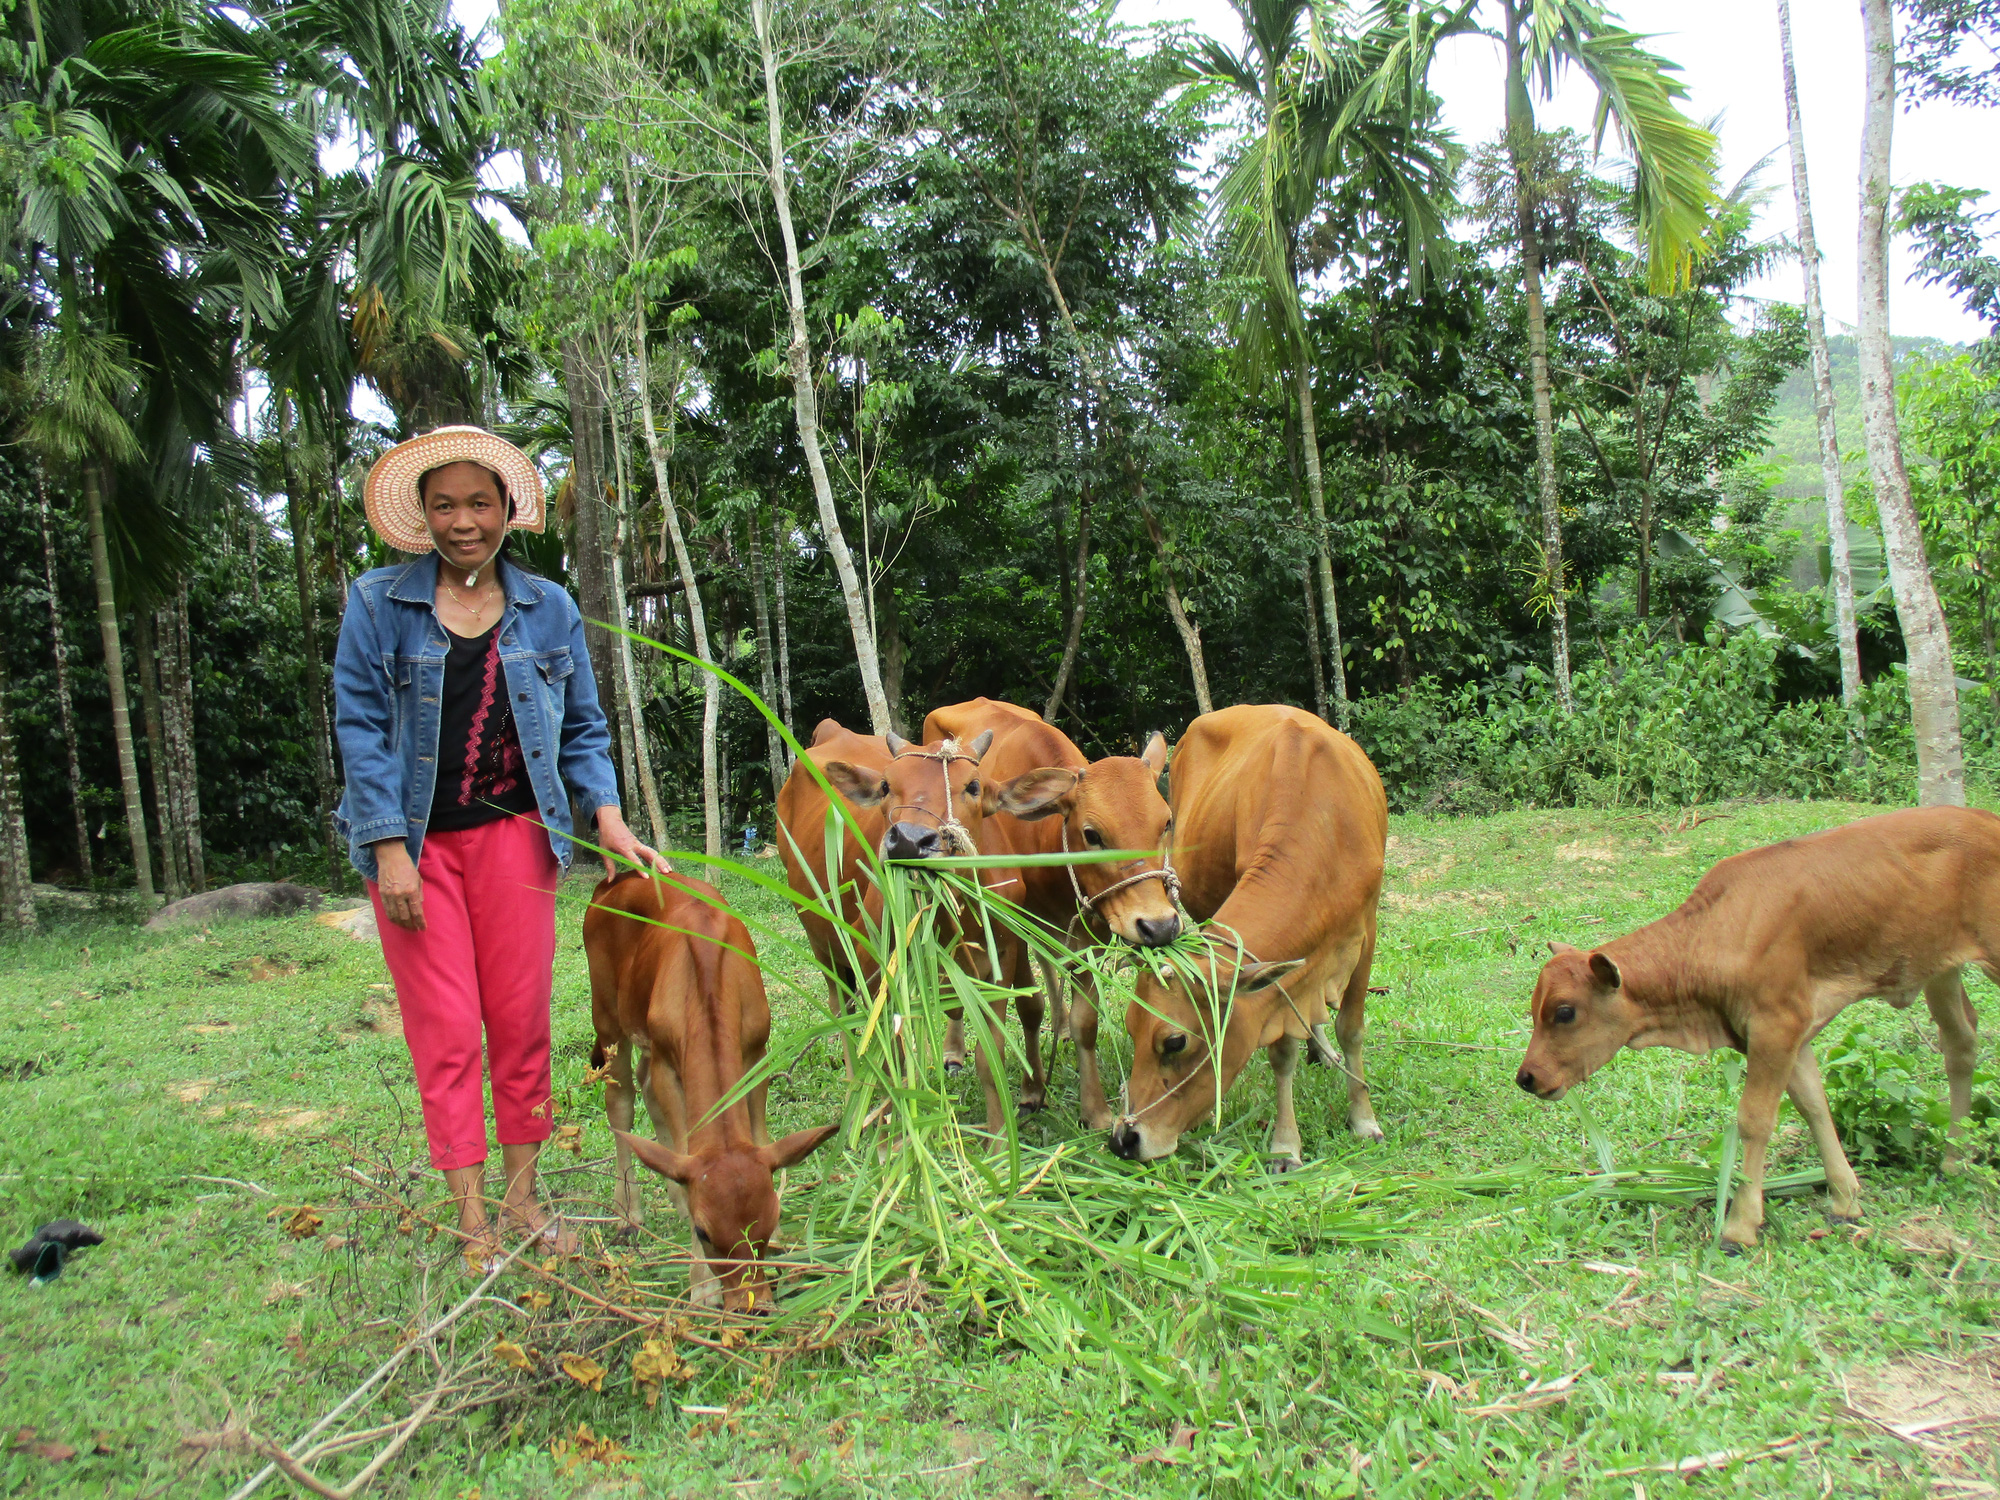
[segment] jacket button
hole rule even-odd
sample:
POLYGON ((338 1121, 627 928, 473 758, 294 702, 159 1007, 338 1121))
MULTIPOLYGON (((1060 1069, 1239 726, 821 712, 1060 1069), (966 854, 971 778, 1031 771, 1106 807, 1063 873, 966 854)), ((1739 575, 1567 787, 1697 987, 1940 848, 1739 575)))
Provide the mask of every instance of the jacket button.
POLYGON ((532 752, 532 758, 541 758, 542 753, 540 749, 537 749, 532 752))
POLYGON ((524 692, 517 694, 518 701, 525 702, 528 700, 528 694, 524 692))

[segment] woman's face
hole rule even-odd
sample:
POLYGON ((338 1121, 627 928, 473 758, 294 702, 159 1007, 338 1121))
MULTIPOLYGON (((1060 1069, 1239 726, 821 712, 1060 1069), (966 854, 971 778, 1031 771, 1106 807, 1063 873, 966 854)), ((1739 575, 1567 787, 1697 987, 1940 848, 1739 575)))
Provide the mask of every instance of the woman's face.
POLYGON ((427 524, 440 557, 452 568, 469 572, 483 567, 499 548, 507 528, 507 507, 494 473, 473 462, 456 462, 431 472, 424 483, 423 494, 427 524))

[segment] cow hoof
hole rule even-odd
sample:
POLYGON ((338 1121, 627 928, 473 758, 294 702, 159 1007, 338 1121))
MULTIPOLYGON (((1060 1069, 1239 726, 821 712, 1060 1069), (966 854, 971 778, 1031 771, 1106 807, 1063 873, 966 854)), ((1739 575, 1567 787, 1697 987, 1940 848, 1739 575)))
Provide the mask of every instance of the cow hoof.
POLYGON ((965 1070, 965 1063, 963 1059, 947 1057, 944 1061, 943 1067, 947 1076, 956 1077, 962 1074, 965 1070))
POLYGON ((1017 1122, 1025 1122, 1041 1112, 1045 1107, 1045 1100, 1020 1100, 1017 1106, 1017 1122))
POLYGON ((1299 1157, 1282 1155, 1272 1158, 1268 1163, 1268 1172, 1273 1175, 1286 1175, 1302 1169, 1303 1163, 1299 1157))
POLYGON ((1852 1227, 1860 1225, 1862 1221, 1862 1215, 1858 1212, 1849 1214, 1829 1211, 1827 1215, 1828 1222, 1833 1225, 1841 1227, 1852 1227))
POLYGON ((1356 1123, 1352 1127, 1352 1133, 1357 1139, 1371 1143, 1380 1143, 1386 1140, 1384 1129, 1373 1119, 1356 1123))
POLYGON ((626 1245, 635 1243, 640 1239, 640 1224, 629 1222, 621 1225, 611 1233, 609 1237, 614 1243, 626 1245))
POLYGON ((1737 1241, 1725 1238, 1720 1243, 1720 1250, 1724 1256, 1732 1258, 1741 1257, 1750 1251, 1754 1246, 1744 1244, 1737 1241))

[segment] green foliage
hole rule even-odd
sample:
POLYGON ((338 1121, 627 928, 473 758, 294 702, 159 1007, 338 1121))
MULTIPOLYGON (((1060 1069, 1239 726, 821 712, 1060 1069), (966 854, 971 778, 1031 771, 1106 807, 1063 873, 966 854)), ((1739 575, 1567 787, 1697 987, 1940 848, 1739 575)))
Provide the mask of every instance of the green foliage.
POLYGON ((1707 644, 1684 646, 1627 633, 1607 640, 1598 659, 1579 658, 1575 676, 1576 713, 1562 715, 1541 673, 1531 667, 1516 681, 1448 688, 1428 679, 1405 693, 1366 697, 1356 705, 1354 734, 1382 772, 1393 808, 1486 812, 1510 805, 1683 806, 1735 798, 1892 795, 1908 785, 1915 764, 1901 676, 1886 676, 1864 690, 1871 761, 1859 772, 1848 763, 1843 716, 1835 699, 1780 700, 1781 645, 1748 630, 1728 636, 1714 629, 1707 644))
MULTIPOLYGON (((1907 1033, 1893 1041, 1873 1016, 1848 1026, 1836 1043, 1818 1046, 1830 1111, 1849 1159, 1860 1164, 1934 1166, 1944 1159, 1946 1130, 1950 1122, 1948 1097, 1930 1087, 1913 1064, 1909 1053, 1918 1043, 1907 1033)), ((1993 1079, 1984 1069, 1974 1072, 1972 1106, 1965 1126, 1973 1138, 1957 1147, 1984 1159, 2000 1139, 2000 1111, 1986 1092, 1993 1079)))

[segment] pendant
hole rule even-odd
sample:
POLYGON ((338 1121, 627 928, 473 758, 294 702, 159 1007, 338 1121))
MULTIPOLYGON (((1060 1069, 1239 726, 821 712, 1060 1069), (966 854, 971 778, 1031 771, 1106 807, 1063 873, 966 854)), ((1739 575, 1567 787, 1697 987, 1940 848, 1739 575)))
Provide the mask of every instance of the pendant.
POLYGON ((467 573, 465 579, 465 585, 468 589, 476 587, 477 583, 477 569, 467 573))

